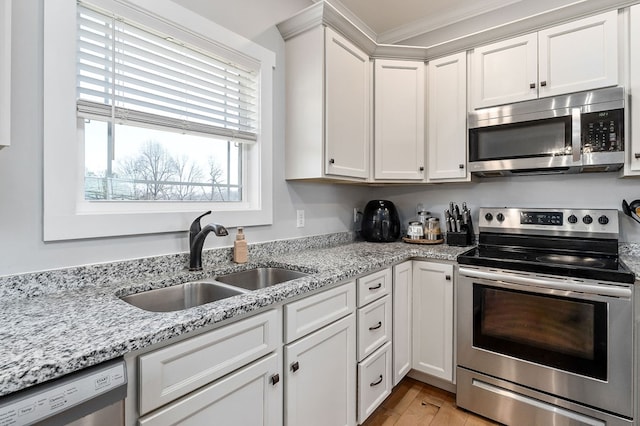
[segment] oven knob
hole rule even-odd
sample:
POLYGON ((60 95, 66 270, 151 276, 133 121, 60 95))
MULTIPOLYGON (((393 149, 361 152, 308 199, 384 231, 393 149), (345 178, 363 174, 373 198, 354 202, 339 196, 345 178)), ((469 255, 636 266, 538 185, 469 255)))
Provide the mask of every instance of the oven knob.
POLYGON ((601 225, 607 225, 609 222, 609 220, 607 216, 603 215, 598 218, 598 223, 601 225))
POLYGON ((593 222, 593 218, 589 215, 587 215, 582 218, 583 223, 588 225, 592 223, 593 222))
POLYGON ((572 214, 567 219, 567 221, 571 224, 576 224, 578 220, 576 216, 572 214))
POLYGON ((498 213, 496 217, 499 222, 503 222, 505 219, 504 215, 502 213, 498 213))
POLYGON ((485 215, 485 219, 490 222, 491 221, 493 220, 493 215, 490 213, 486 213, 485 215))

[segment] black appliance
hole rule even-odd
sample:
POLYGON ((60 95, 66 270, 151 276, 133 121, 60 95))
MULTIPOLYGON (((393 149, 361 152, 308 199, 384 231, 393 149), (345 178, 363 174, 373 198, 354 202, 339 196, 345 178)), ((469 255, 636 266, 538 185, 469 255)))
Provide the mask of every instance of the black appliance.
POLYGON ((399 216, 395 206, 391 201, 385 200, 372 200, 367 203, 362 217, 361 234, 366 241, 373 242, 391 242, 396 241, 400 238, 401 232, 399 216))

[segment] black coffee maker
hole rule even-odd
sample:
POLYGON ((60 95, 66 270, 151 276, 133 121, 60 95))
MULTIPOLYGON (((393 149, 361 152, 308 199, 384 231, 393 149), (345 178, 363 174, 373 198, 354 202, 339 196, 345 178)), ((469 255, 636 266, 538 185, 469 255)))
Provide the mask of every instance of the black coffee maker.
POLYGON ((372 200, 367 203, 362 217, 361 234, 366 241, 373 242, 390 242, 397 241, 401 235, 400 222, 397 210, 395 206, 391 201, 383 200, 372 200))

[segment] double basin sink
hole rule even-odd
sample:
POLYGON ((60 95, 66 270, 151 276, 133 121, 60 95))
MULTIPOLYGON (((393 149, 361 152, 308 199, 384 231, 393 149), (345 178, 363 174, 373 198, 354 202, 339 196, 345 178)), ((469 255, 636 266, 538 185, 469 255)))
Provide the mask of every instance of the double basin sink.
POLYGON ((215 280, 205 280, 189 282, 177 285, 137 293, 121 297, 122 300, 141 309, 154 312, 164 312, 177 311, 224 299, 306 276, 307 273, 282 268, 266 267, 261 267, 215 277, 215 280))

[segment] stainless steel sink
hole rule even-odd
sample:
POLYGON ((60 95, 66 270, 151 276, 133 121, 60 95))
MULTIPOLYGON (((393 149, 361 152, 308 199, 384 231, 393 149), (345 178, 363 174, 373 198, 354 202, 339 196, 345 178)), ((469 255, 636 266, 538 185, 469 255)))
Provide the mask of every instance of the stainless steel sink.
POLYGON ((216 281, 249 290, 256 290, 309 275, 307 273, 274 267, 262 267, 216 277, 216 281))
POLYGON ((188 282, 183 284, 151 290, 129 295, 120 298, 126 302, 141 309, 154 312, 166 312, 182 310, 231 297, 241 294, 248 293, 245 290, 221 283, 209 282, 188 282))

